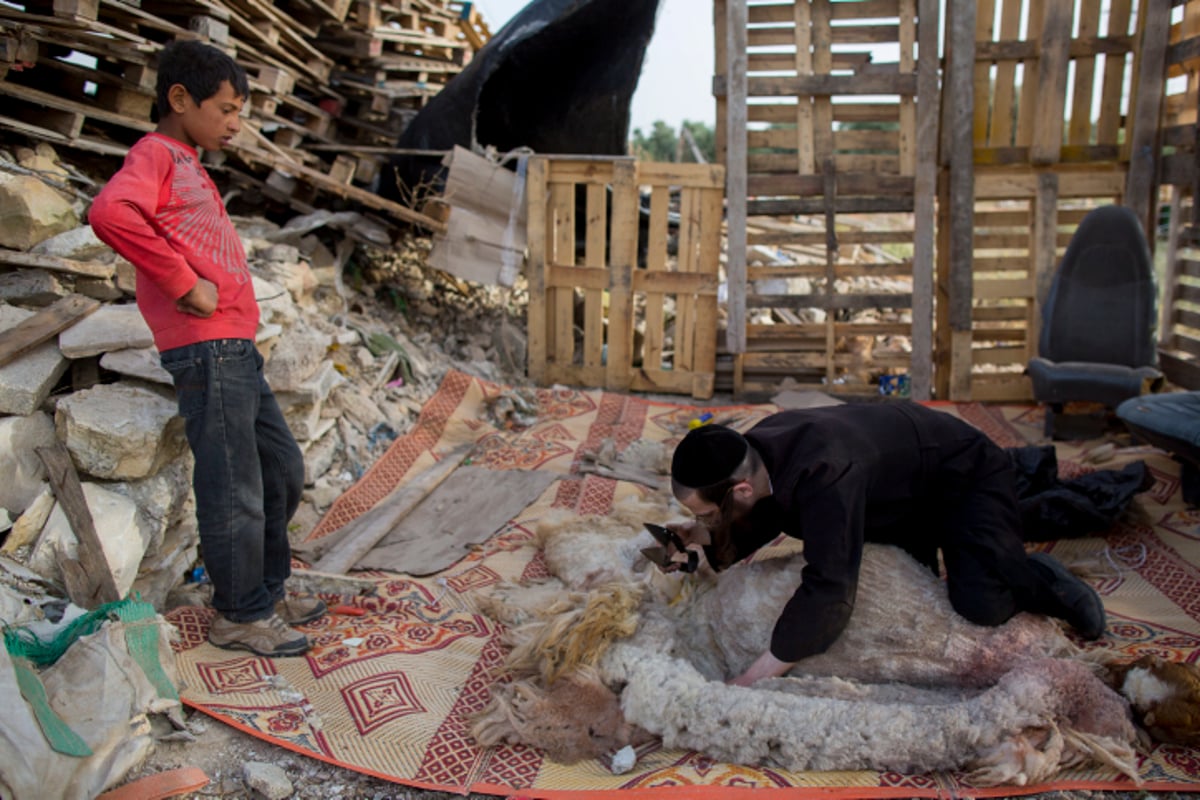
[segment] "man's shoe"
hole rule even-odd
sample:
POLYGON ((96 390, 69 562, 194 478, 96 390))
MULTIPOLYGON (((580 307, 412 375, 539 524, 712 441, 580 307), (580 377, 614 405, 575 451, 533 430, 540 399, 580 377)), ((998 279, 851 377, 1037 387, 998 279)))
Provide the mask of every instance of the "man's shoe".
POLYGON ((264 619, 241 623, 231 621, 219 614, 214 618, 209 631, 209 640, 213 645, 226 649, 244 649, 261 656, 278 657, 301 655, 309 649, 307 636, 291 629, 276 613, 264 619))
POLYGON ((326 604, 318 598, 308 597, 292 597, 286 596, 275 603, 274 608, 275 613, 289 626, 298 626, 317 620, 327 613, 326 604))
POLYGON ((1048 615, 1063 619, 1088 640, 1098 639, 1104 634, 1106 627, 1105 611, 1101 599, 1094 589, 1072 573, 1059 561, 1044 553, 1036 552, 1028 554, 1028 559, 1051 573, 1047 586, 1055 599, 1057 607, 1042 611, 1048 615))

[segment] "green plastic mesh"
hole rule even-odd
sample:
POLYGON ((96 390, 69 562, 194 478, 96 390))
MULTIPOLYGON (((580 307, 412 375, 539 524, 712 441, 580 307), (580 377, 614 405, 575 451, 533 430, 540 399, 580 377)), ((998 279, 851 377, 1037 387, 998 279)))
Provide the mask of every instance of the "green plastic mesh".
POLYGON ((4 627, 4 645, 12 659, 21 694, 30 706, 45 736, 53 749, 60 753, 81 757, 91 755, 90 747, 51 709, 42 683, 34 668, 48 666, 57 662, 77 639, 97 632, 107 621, 120 621, 125 627, 125 641, 128 652, 157 690, 160 697, 178 700, 177 689, 164 670, 159 657, 159 628, 156 611, 152 605, 137 599, 127 599, 103 605, 77 618, 59 630, 49 640, 43 640, 27 628, 4 627))

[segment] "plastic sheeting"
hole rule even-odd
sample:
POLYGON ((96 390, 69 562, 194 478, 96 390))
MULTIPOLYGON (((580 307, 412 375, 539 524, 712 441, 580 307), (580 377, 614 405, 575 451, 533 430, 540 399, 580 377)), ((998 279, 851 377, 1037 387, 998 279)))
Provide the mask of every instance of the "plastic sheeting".
MULTIPOLYGON (((659 0, 533 0, 492 37, 461 72, 421 110, 401 135, 398 147, 447 151, 457 145, 472 149, 492 147, 502 154, 523 146, 543 154, 625 155, 628 136, 631 101, 654 26, 659 0)), ((434 184, 441 164, 438 157, 399 156, 392 161, 396 176, 408 188, 434 184)), ((398 201, 404 198, 387 170, 378 188, 381 195, 398 201)))

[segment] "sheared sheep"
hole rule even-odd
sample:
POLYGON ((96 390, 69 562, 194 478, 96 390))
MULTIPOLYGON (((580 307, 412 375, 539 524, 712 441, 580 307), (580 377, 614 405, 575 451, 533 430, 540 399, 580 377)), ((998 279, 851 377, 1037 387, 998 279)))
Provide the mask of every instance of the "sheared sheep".
POLYGON ((1137 736, 1126 701, 1097 677, 1095 668, 1051 620, 1025 613, 994 629, 973 625, 953 612, 942 582, 900 549, 883 546, 866 547, 855 609, 847 628, 827 653, 798 662, 787 677, 762 681, 750 689, 724 685, 761 652, 778 612, 800 580, 803 556, 774 549, 722 573, 683 578, 657 572, 638 551, 651 542, 640 522, 662 521, 668 512, 661 504, 621 504, 606 518, 563 517, 544 521, 538 533, 553 579, 535 588, 504 586, 480 601, 486 611, 508 626, 513 649, 507 667, 515 681, 493 686, 493 703, 477 719, 473 731, 479 743, 520 742, 540 747, 553 759, 568 763, 655 735, 668 747, 689 748, 732 763, 769 763, 790 770, 876 769, 906 771, 965 770, 974 785, 1040 783, 1064 768, 1092 759, 1137 779, 1133 743, 1137 736))

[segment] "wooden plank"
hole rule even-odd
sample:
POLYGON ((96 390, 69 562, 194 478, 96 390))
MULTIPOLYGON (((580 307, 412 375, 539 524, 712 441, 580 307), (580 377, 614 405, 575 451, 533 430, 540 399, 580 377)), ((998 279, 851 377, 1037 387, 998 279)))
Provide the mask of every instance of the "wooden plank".
POLYGON ((344 573, 349 571, 405 518, 426 497, 448 478, 473 449, 474 444, 462 444, 450 451, 410 481, 394 489, 373 507, 343 527, 338 544, 312 565, 314 570, 331 573, 344 573))
MULTIPOLYGON (((832 30, 832 5, 830 0, 811 0, 811 11, 814 78, 827 75, 831 72, 833 63, 832 48, 833 35, 832 30)), ((834 151, 833 138, 834 119, 832 100, 827 96, 816 96, 814 100, 814 165, 819 171, 824 161, 832 156, 834 151)), ((751 172, 757 171, 751 166, 751 172)))
MULTIPOLYGON (((900 97, 899 153, 899 170, 902 175, 911 175, 915 173, 917 158, 915 95, 918 93, 915 79, 912 91, 900 97)), ((900 47, 899 70, 900 74, 914 74, 915 64, 914 50, 916 42, 916 16, 917 4, 916 0, 901 0, 900 9, 899 42, 900 47)))
POLYGON ((1159 339, 1160 345, 1169 341, 1171 334, 1171 315, 1180 274, 1179 251, 1179 238, 1182 197, 1183 190, 1181 186, 1176 185, 1171 188, 1169 224, 1167 238, 1167 249, 1165 263, 1166 271, 1160 296, 1160 308, 1159 339))
MULTIPOLYGON (((696 190, 682 190, 680 200, 680 210, 678 234, 677 269, 681 274, 693 273, 697 270, 696 257, 700 239, 698 198, 696 190)), ((693 369, 693 346, 696 323, 696 313, 694 295, 689 292, 676 294, 676 306, 674 366, 677 370, 689 372, 693 369)))
POLYGON ((62 557, 59 560, 69 597, 74 604, 86 609, 93 609, 102 604, 117 601, 121 598, 76 471, 68 451, 60 441, 51 446, 34 449, 45 467, 51 489, 77 540, 77 559, 62 557))
MULTIPOLYGON (((736 354, 744 352, 746 347, 746 307, 745 303, 747 242, 747 95, 747 31, 748 19, 747 0, 725 0, 727 15, 725 22, 726 73, 729 87, 725 132, 726 142, 727 261, 726 268, 728 291, 726 345, 729 351, 736 354)), ((826 0, 814 0, 814 11, 821 5, 827 6, 826 0)), ((820 125, 819 112, 815 124, 820 125)))
MULTIPOLYGON (((728 75, 728 45, 729 41, 728 24, 730 10, 727 6, 727 0, 713 0, 712 13, 714 36, 714 53, 713 72, 714 80, 728 75)), ((726 97, 715 97, 716 107, 716 118, 714 134, 716 162, 728 165, 727 138, 729 128, 728 115, 728 101, 726 97)), ((795 119, 793 114, 789 119, 795 119)))
MULTIPOLYGON (((573 364, 575 351, 574 326, 574 312, 575 308, 574 281, 568 277, 564 282, 555 277, 547 283, 548 312, 552 325, 548 331, 550 347, 549 353, 551 362, 560 367, 568 367, 573 364)), ((575 184, 560 182, 552 164, 550 191, 550 227, 553 258, 555 263, 572 266, 576 265, 576 229, 575 225, 576 191, 575 184)))
POLYGON ((746 298, 749 306, 759 308, 814 309, 836 310, 840 309, 855 310, 874 308, 899 309, 909 309, 912 305, 912 294, 906 292, 861 294, 841 293, 831 295, 817 294, 789 294, 781 295, 751 294, 746 298))
MULTIPOLYGON (((807 76, 781 77, 748 77, 747 89, 749 97, 782 97, 803 96, 826 97, 837 95, 913 95, 916 90, 916 76, 911 71, 904 73, 873 73, 854 75, 840 75, 819 73, 807 76)), ((713 81, 713 94, 719 97, 727 94, 726 78, 716 77, 713 81)), ((814 0, 814 15, 818 1, 814 0)))
POLYGON ((1058 162, 1063 143, 1065 108, 1069 59, 1068 48, 1072 30, 1074 0, 1046 0, 1040 35, 1040 58, 1035 113, 1038 121, 1034 128, 1030 152, 1032 163, 1042 165, 1058 162))
MULTIPOLYGON (((913 176, 880 175, 876 173, 863 172, 859 173, 839 173, 838 178, 839 194, 852 196, 866 194, 874 196, 888 195, 911 196, 914 191, 915 181, 913 176)), ((769 195, 773 196, 790 195, 819 195, 823 189, 823 177, 816 174, 755 174, 748 177, 748 193, 752 196, 769 195)))
POLYGON ((99 308, 99 301, 79 294, 70 294, 57 300, 23 320, 15 326, 0 332, 0 367, 6 365, 70 327, 99 308))
POLYGON ((1132 118, 1132 131, 1130 137, 1130 160, 1124 200, 1124 204, 1132 209, 1142 223, 1152 247, 1156 228, 1157 202, 1157 155, 1156 138, 1160 122, 1165 70, 1165 56, 1169 32, 1171 0, 1146 0, 1146 16, 1141 23, 1143 27, 1132 118))
MULTIPOLYGON (((1096 135, 1097 143, 1115 145, 1119 143, 1119 132, 1122 120, 1121 105, 1124 78, 1128 57, 1124 56, 1107 55, 1105 59, 1096 135)), ((1128 35, 1131 12, 1132 0, 1110 0, 1107 30, 1108 37, 1128 35)))
MULTIPOLYGON (((607 222, 607 187, 602 184, 589 184, 586 189, 586 223, 584 264, 589 267, 602 268, 606 266, 607 222)), ((597 368, 602 367, 604 341, 603 304, 603 290, 598 288, 584 291, 584 313, 583 362, 585 366, 597 368)))
MULTIPOLYGON (((1124 190, 1126 182, 1125 173, 1115 164, 1112 169, 1104 169, 1094 166, 1089 170, 1077 172, 1057 171, 1060 183, 1059 191, 1060 197, 1115 197, 1124 190)), ((976 197, 981 200, 994 200, 1028 198, 1035 196, 1038 186, 1036 173, 1026 170, 1016 172, 976 170, 975 179, 976 197)))
MULTIPOLYGON (((1040 57, 1035 57, 1024 61, 1020 95, 1017 108, 1018 118, 1015 144, 1019 146, 1029 146, 1033 144, 1035 132, 1041 121, 1036 116, 1039 89, 1041 85, 1040 74, 1040 57)), ((1048 11, 1042 4, 1031 4, 1028 11, 1027 32, 1026 36, 1029 41, 1041 43, 1042 24, 1048 11)), ((1048 2, 1059 2, 1062 0, 1048 0, 1048 2)))
MULTIPOLYGON (((1002 61, 996 66, 995 90, 989 130, 988 143, 993 146, 1009 146, 1013 144, 1014 126, 1014 107, 1016 64, 1010 61, 1002 61)), ((1000 37, 1003 42, 1010 42, 1016 40, 1020 32, 1022 0, 1002 0, 1000 37)))
MULTIPOLYGON (((814 117, 813 98, 806 96, 798 96, 796 108, 798 172, 805 174, 812 174, 816 172, 816 161, 814 137, 814 117)), ((813 75, 811 5, 807 2, 793 2, 792 6, 794 10, 795 40, 795 71, 798 76, 805 77, 813 75)))
POLYGON ((995 37, 995 0, 979 0, 978 5, 976 28, 977 52, 977 61, 974 69, 975 79, 975 95, 977 99, 974 111, 974 142, 976 147, 987 146, 989 131, 989 117, 992 105, 991 64, 981 57, 978 51, 981 45, 992 42, 995 37))
MULTIPOLYGON (((1092 121, 1092 102, 1097 60, 1096 56, 1075 56, 1074 60, 1075 68, 1075 77, 1072 93, 1072 104, 1068 134, 1068 144, 1087 145, 1091 143, 1092 121)), ((1078 34, 1074 41, 1096 37, 1099 32, 1101 0, 1081 0, 1079 7, 1079 17, 1078 34)))
POLYGON ((527 277, 529 296, 526 314, 527 326, 527 369, 530 379, 540 385, 546 385, 547 343, 547 296, 546 292, 547 244, 547 175, 548 163, 546 157, 531 157, 527 165, 527 222, 528 264, 527 277))
POLYGON ((614 391, 628 390, 632 377, 633 300, 632 289, 632 274, 637 265, 638 233, 640 214, 636 163, 621 161, 614 164, 613 170, 611 234, 609 264, 610 269, 608 347, 605 369, 605 388, 614 391))
MULTIPOLYGON (((650 213, 647 244, 647 268, 644 272, 639 270, 637 276, 666 272, 667 268, 668 226, 668 214, 671 197, 667 186, 657 186, 652 189, 650 204, 650 213)), ((664 340, 664 295, 659 292, 647 293, 645 315, 644 352, 642 362, 644 368, 660 369, 663 362, 664 340)), ((638 288, 635 282, 634 289, 638 288)))
MULTIPOLYGON (((838 213, 899 213, 912 211, 914 204, 913 196, 880 198, 838 197, 834 203, 834 210, 838 213)), ((752 215, 772 215, 785 216, 818 214, 824 210, 824 202, 820 197, 812 198, 772 200, 756 200, 748 202, 748 213, 752 215)))
POLYGON ((955 4, 948 21, 947 32, 949 69, 944 81, 943 119, 948 128, 946 135, 950 146, 948 187, 949 221, 948 325, 951 333, 950 377, 949 400, 964 400, 969 396, 970 378, 969 356, 964 359, 963 346, 969 351, 973 289, 972 265, 974 221, 974 170, 972 157, 974 89, 973 72, 975 35, 975 5, 971 4, 955 4))
MULTIPOLYGON (((914 205, 912 330, 911 334, 912 352, 909 367, 911 397, 917 401, 930 400, 933 392, 933 359, 935 210, 937 159, 936 152, 939 111, 938 86, 938 65, 935 59, 926 58, 918 61, 918 85, 916 131, 916 167, 914 189, 914 205)), ((918 48, 920 53, 938 52, 938 0, 919 0, 918 48)))
POLYGON ((89 261, 85 262, 53 256, 11 250, 0 248, 0 264, 16 267, 41 269, 80 276, 101 279, 108 279, 114 277, 115 269, 112 265, 89 261))
POLYGON ((1160 361, 1160 366, 1165 376, 1174 384, 1193 391, 1200 390, 1200 361, 1193 357, 1186 357, 1181 353, 1170 352, 1160 349, 1159 353, 1160 361))
MULTIPOLYGON (((710 290, 698 292, 696 302, 696 322, 695 326, 691 394, 694 399, 710 399, 715 390, 716 353, 718 330, 718 308, 717 285, 710 290)), ((699 228, 701 239, 698 256, 697 271, 701 276, 711 278, 715 283, 719 277, 721 241, 721 223, 724 201, 723 192, 719 189, 698 190, 700 215, 699 228)))

